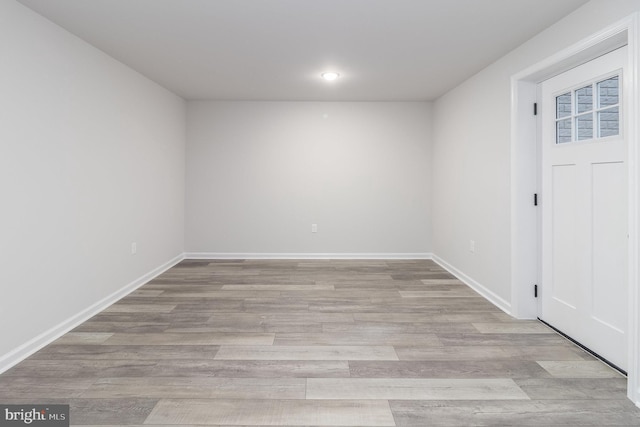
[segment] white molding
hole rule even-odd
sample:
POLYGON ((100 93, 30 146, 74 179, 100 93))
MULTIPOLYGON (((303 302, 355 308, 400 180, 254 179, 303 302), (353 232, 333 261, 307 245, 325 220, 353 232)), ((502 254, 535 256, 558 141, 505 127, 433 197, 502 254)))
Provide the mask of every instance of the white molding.
POLYGON ((523 80, 539 82, 552 77, 569 69, 587 62, 596 57, 614 50, 627 44, 627 33, 632 17, 627 17, 611 25, 597 33, 572 45, 512 76, 512 80, 523 80))
POLYGON ((535 319, 537 315, 537 303, 530 288, 538 282, 538 223, 537 209, 533 204, 533 195, 538 192, 537 163, 537 123, 533 111, 533 105, 536 100, 536 83, 520 80, 513 77, 511 83, 511 156, 510 161, 511 189, 510 193, 511 205, 510 221, 511 273, 511 310, 514 317, 521 319, 535 319))
POLYGON ((527 148, 537 144, 535 133, 531 131, 533 119, 527 113, 536 99, 535 92, 538 83, 561 72, 585 62, 625 44, 629 46, 629 73, 633 78, 625 80, 628 84, 627 111, 626 117, 634 117, 636 120, 627 120, 625 125, 629 148, 629 269, 629 319, 628 336, 629 356, 627 397, 640 407, 640 241, 640 189, 638 181, 640 174, 640 129, 637 118, 640 111, 640 86, 638 82, 640 75, 640 13, 635 13, 512 76, 511 83, 511 256, 512 309, 514 317, 525 318, 538 313, 537 303, 530 297, 530 285, 538 281, 537 242, 537 231, 535 237, 526 230, 537 229, 537 216, 530 213, 527 197, 534 182, 536 187, 537 166, 532 163, 532 154, 527 148), (536 251, 536 257, 531 256, 532 251, 536 251))
POLYGON ((628 21, 628 47, 629 63, 627 64, 631 78, 625 83, 629 86, 627 91, 631 94, 626 101, 627 117, 634 117, 636 120, 626 120, 626 128, 629 150, 628 160, 629 164, 629 181, 628 185, 629 197, 629 251, 628 274, 629 303, 628 336, 628 379, 627 396, 640 408, 640 276, 639 272, 640 264, 640 239, 639 235, 640 219, 640 189, 638 180, 640 175, 640 125, 638 118, 640 111, 640 84, 638 80, 640 76, 640 13, 635 13, 628 21))
POLYGON ((436 255, 431 259, 454 276, 481 295, 490 302, 507 314, 511 315, 511 304, 506 300, 496 294, 455 267, 436 255))
POLYGON ((245 260, 260 259, 276 259, 285 260, 289 259, 293 260, 300 259, 345 259, 382 260, 386 259, 393 260, 414 260, 432 259, 433 253, 229 253, 207 252, 187 252, 184 259, 241 259, 245 260))
POLYGON ((0 374, 4 372, 76 327, 143 285, 166 271, 184 259, 184 254, 180 254, 167 262, 147 273, 118 290, 55 326, 0 357, 0 374))

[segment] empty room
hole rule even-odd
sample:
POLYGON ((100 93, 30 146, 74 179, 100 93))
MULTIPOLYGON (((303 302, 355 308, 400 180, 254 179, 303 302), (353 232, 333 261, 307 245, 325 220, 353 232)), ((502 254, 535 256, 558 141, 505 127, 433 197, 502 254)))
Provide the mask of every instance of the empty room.
POLYGON ((0 255, 0 426, 490 426, 640 426, 640 0, 0 0, 0 255))

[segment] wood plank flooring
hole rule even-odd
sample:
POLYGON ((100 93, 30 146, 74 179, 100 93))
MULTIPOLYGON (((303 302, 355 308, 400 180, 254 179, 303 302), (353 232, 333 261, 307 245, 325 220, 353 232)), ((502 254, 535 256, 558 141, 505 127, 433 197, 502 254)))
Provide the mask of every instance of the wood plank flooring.
POLYGON ((511 425, 578 426, 640 426, 640 412, 626 397, 626 379, 538 322, 513 320, 431 261, 259 260, 193 261, 186 260, 0 376, 0 403, 70 403, 72 425, 186 426, 201 425, 250 426, 431 426, 511 425))

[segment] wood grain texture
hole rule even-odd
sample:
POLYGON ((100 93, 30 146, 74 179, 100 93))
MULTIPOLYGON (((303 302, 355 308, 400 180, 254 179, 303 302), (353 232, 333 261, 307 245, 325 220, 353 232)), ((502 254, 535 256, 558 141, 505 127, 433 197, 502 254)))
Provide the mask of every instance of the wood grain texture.
POLYGON ((156 377, 154 378, 106 378, 100 379, 94 383, 83 393, 83 397, 90 398, 121 398, 132 397, 155 398, 177 398, 184 399, 188 398, 223 399, 305 399, 305 379, 291 378, 239 378, 195 377, 188 378, 176 377, 156 377))
POLYGON ((495 333, 500 333, 504 334, 508 333, 519 334, 524 334, 528 333, 537 334, 554 334, 554 331, 549 328, 545 325, 535 321, 522 321, 518 322, 499 322, 487 323, 473 322, 472 324, 479 332, 488 334, 495 333))
POLYGON ((52 345, 65 345, 88 344, 101 344, 113 336, 113 333, 97 332, 69 332, 63 336, 52 343, 52 345))
POLYGON ((175 309, 176 305, 174 304, 163 304, 151 303, 149 304, 115 304, 107 308, 104 312, 109 313, 114 312, 132 312, 136 313, 141 312, 147 312, 168 313, 175 309))
POLYGON ((510 378, 546 378, 552 376, 535 361, 515 360, 476 360, 404 361, 393 362, 379 361, 349 361, 351 377, 356 378, 448 378, 471 379, 484 378, 488 379, 505 377, 510 378))
POLYGON ((72 425, 198 426, 361 426, 573 425, 640 425, 640 412, 626 397, 626 379, 537 321, 517 321, 498 309, 431 261, 389 260, 185 260, 0 376, 0 402, 7 404, 40 402, 70 404, 72 425))
POLYGON ((391 401, 390 404, 397 426, 407 427, 444 426, 550 426, 565 426, 569 427, 582 426, 623 426, 627 427, 640 425, 640 413, 631 401, 625 400, 587 400, 529 401, 524 400, 512 401, 391 401))
POLYGON ((602 362, 596 360, 586 361, 538 361, 538 364, 541 366, 553 376, 560 378, 616 378, 622 375, 610 368, 602 362))
POLYGON ((291 346, 279 345, 277 346, 222 346, 215 357, 218 360, 398 360, 397 356, 392 346, 349 346, 337 345, 315 346, 291 346))
POLYGON ((111 337, 104 341, 104 345, 226 345, 271 345, 275 337, 274 333, 171 333, 149 334, 136 334, 116 333, 111 337))
POLYGON ((515 383, 512 379, 486 379, 482 380, 470 379, 427 379, 405 378, 394 379, 386 378, 338 378, 334 379, 310 378, 307 382, 307 399, 377 399, 400 400, 517 400, 529 398, 515 383))
POLYGON ((286 400, 174 400, 164 399, 159 402, 146 420, 144 424, 184 424, 274 426, 293 426, 297 425, 314 426, 396 426, 387 401, 367 400, 360 401, 342 400, 325 401, 303 400, 296 401, 286 400))

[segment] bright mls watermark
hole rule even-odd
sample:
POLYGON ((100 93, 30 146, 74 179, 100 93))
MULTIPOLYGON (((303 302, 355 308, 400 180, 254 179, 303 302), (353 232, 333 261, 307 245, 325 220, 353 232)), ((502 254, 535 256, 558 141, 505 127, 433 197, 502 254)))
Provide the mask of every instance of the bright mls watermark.
POLYGON ((35 427, 69 427, 69 405, 0 405, 0 427, 32 426, 35 427))

